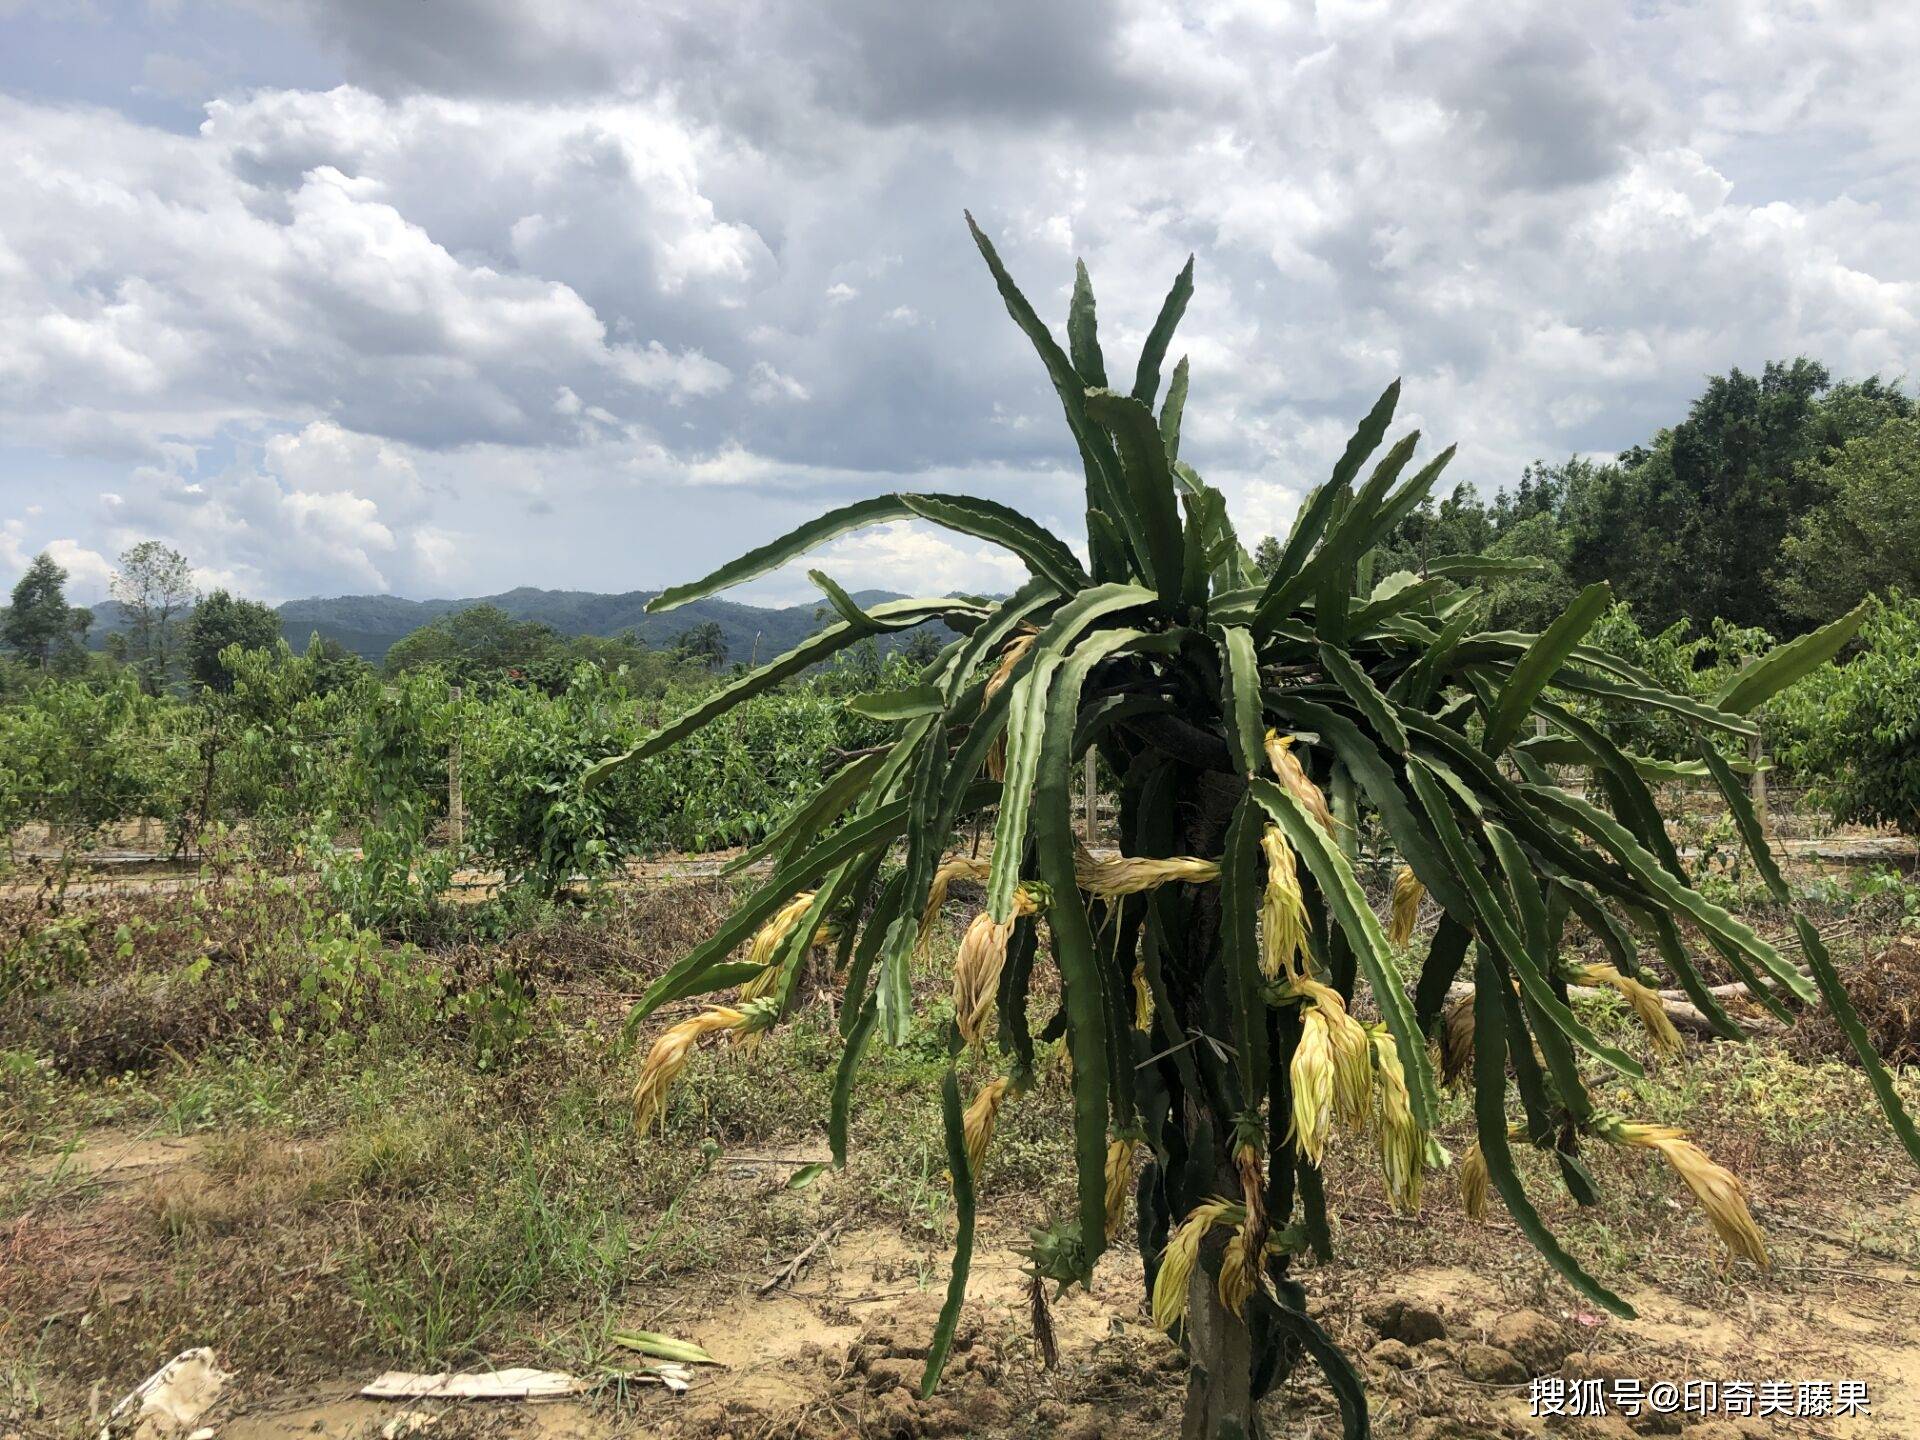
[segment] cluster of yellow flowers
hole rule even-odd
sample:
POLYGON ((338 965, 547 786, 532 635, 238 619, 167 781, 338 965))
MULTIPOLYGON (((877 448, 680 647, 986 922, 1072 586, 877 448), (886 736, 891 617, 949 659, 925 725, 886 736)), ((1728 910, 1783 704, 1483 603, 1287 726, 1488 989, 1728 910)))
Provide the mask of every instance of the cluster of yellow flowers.
MULTIPOLYGON (((1220 1196, 1198 1206, 1173 1230, 1161 1259, 1151 1298, 1151 1311, 1154 1324, 1164 1331, 1171 1331, 1185 1318, 1189 1302, 1189 1283, 1198 1260, 1201 1245, 1208 1231, 1219 1224, 1237 1224, 1246 1218, 1243 1206, 1220 1196)), ((1227 1301, 1225 1267, 1222 1267, 1223 1304, 1227 1301)), ((1241 1281, 1234 1281, 1236 1290, 1241 1281)))
POLYGON ((1170 1332, 1183 1321, 1188 1313, 1191 1281, 1206 1234, 1215 1227, 1233 1227, 1235 1234, 1222 1255, 1216 1291, 1223 1305, 1239 1316, 1259 1283, 1261 1261, 1266 1255, 1282 1253, 1287 1248, 1281 1238, 1267 1232, 1264 1215, 1256 1219, 1245 1204, 1217 1196, 1195 1207, 1171 1233, 1154 1281, 1150 1309, 1155 1326, 1170 1332))

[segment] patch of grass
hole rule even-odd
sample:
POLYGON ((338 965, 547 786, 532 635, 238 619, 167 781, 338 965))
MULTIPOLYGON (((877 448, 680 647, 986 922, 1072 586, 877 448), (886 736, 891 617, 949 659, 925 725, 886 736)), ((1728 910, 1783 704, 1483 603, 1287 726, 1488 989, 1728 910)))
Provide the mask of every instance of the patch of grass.
POLYGON ((335 1166, 327 1182, 344 1195, 358 1195, 386 1205, 416 1194, 461 1189, 474 1178, 476 1134, 443 1118, 417 1111, 380 1111, 342 1133, 333 1143, 335 1166))
POLYGON ((0 1354, 0 1425, 24 1434, 30 1422, 40 1419, 45 1412, 47 1396, 43 1373, 47 1366, 47 1339, 44 1332, 28 1352, 17 1354, 0 1354))

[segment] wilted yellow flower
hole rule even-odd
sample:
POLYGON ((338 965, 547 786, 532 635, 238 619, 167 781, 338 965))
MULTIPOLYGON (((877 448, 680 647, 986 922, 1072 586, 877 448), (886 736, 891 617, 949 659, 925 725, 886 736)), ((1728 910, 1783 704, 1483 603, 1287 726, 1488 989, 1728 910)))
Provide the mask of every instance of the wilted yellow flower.
POLYGON ((1572 976, 1574 983, 1595 988, 1612 988, 1626 1001, 1647 1033, 1656 1053, 1668 1058, 1676 1058, 1683 1053, 1684 1047, 1680 1034, 1672 1023, 1657 992, 1610 965, 1595 963, 1575 967, 1572 976))
POLYGON ((1764 1268, 1771 1264, 1761 1235, 1752 1218, 1740 1179, 1712 1160, 1679 1129, 1663 1125, 1626 1121, 1614 1117, 1594 1116, 1593 1129, 1614 1144, 1658 1150, 1694 1194, 1717 1235, 1732 1253, 1748 1258, 1764 1268))
POLYGON ((1118 1236, 1124 1219, 1127 1196, 1131 1186, 1135 1145, 1131 1139, 1115 1139, 1109 1142, 1105 1164, 1106 1239, 1111 1242, 1118 1236))
POLYGON ((995 923, 988 912, 978 913, 964 934, 955 958, 953 977, 953 1001, 956 1025, 968 1045, 983 1045, 987 1023, 993 1012, 999 981, 1013 929, 1020 918, 1036 914, 1041 906, 1032 889, 1023 885, 1015 890, 1012 916, 1003 924, 995 923))
POLYGON ((636 1126, 644 1130, 664 1115, 667 1096, 672 1084, 686 1066, 702 1038, 713 1033, 729 1033, 735 1039, 769 1029, 777 1015, 777 1006, 765 1000, 741 1008, 713 1007, 668 1029, 650 1048, 631 1097, 636 1126))
POLYGON ((1245 1307, 1258 1283, 1261 1244, 1251 1239, 1251 1221, 1243 1221, 1223 1253, 1218 1277, 1217 1292, 1222 1305, 1237 1317, 1243 1317, 1245 1307))
POLYGON ((764 923, 755 933, 749 945, 747 963, 762 966, 761 972, 740 989, 740 999, 747 1002, 769 994, 778 978, 779 971, 775 961, 782 946, 792 932, 802 921, 814 903, 815 892, 803 890, 764 923))
POLYGON ((1014 921, 998 924, 984 911, 975 916, 963 936, 957 951, 953 974, 953 1005, 956 1024, 963 1039, 972 1046, 982 1043, 986 1024, 994 1006, 998 980, 1004 964, 1014 921))
POLYGON ((1292 1110, 1290 1136, 1297 1150, 1315 1166, 1320 1165, 1330 1125, 1334 1094, 1335 1057, 1327 1014, 1318 1004, 1306 1008, 1302 1016, 1302 1031, 1290 1063, 1292 1110))
POLYGON ((1107 860, 1097 860, 1083 851, 1076 858, 1076 877, 1079 888, 1101 899, 1109 900, 1155 888, 1168 883, 1204 884, 1217 879, 1221 869, 1217 862, 1191 857, 1156 859, 1123 856, 1107 860))
POLYGON ((985 882, 990 872, 991 860, 957 856, 948 859, 938 867, 931 883, 927 902, 922 912, 916 944, 916 952, 922 959, 930 945, 934 925, 945 902, 952 883, 960 879, 985 882))
POLYGON ((1472 1063, 1474 1044, 1473 996, 1468 995, 1451 1003, 1444 1011, 1438 1045, 1442 1083, 1452 1085, 1463 1076, 1472 1063))
MULTIPOLYGON (((1028 631, 1016 635, 1003 646, 999 663, 987 681, 983 691, 982 706, 992 700, 1011 678, 1013 671, 1031 648, 1037 638, 1037 631, 1028 631)), ((1004 780, 1006 745, 1004 729, 994 740, 987 753, 985 767, 990 777, 995 781, 1004 780)))
POLYGON ((1462 1159, 1459 1176, 1459 1188, 1462 1205, 1468 1217, 1477 1220, 1484 1215, 1487 1203, 1490 1175, 1480 1143, 1476 1138, 1462 1159))
POLYGON ((996 1126, 999 1109, 1012 1090, 1012 1079, 1002 1076, 991 1081, 978 1092, 963 1114, 963 1136, 970 1170, 978 1177, 996 1126))
POLYGON ((1169 1332, 1184 1318, 1188 1308, 1189 1284, 1206 1233, 1216 1224, 1232 1223, 1241 1208, 1229 1200, 1217 1197, 1196 1207, 1175 1229, 1169 1239, 1153 1289, 1151 1308, 1153 1321, 1157 1327, 1169 1332))
POLYGON ((752 939, 746 959, 748 963, 765 966, 773 962, 783 944, 796 926, 800 924, 814 903, 816 893, 804 890, 798 894, 761 926, 752 939))
POLYGON ((1403 865, 1396 871, 1392 891, 1389 937, 1394 946, 1404 946, 1411 940, 1417 923, 1420 907, 1426 893, 1425 888, 1409 866, 1403 865))
POLYGON ((1385 1024, 1368 1028, 1376 1067, 1376 1092, 1379 1098, 1378 1135, 1383 1170, 1390 1198, 1402 1211, 1411 1212, 1419 1207, 1424 1174, 1425 1137, 1414 1117, 1397 1044, 1385 1024))
POLYGON ((1267 759, 1281 785, 1298 800, 1330 839, 1335 833, 1334 821, 1326 796, 1306 774, 1298 759, 1292 752, 1294 736, 1282 736, 1270 728, 1265 735, 1264 747, 1267 759))
POLYGON ((1352 1017, 1339 993, 1315 978, 1304 975, 1290 983, 1289 989, 1308 998, 1325 1019, 1334 1061, 1334 1111, 1342 1123, 1353 1129, 1363 1129, 1370 1115, 1374 1063, 1372 1045, 1365 1027, 1352 1017))
MULTIPOLYGON (((1235 1145, 1232 1157, 1241 1188, 1243 1205, 1256 1229, 1264 1231, 1266 1224, 1265 1198, 1266 1178, 1262 1167, 1260 1147, 1246 1138, 1235 1145)), ((1264 1235, 1260 1235, 1258 1244, 1264 1244, 1264 1235)))
POLYGON ((1262 902, 1262 940, 1260 961, 1262 972, 1270 978, 1298 974, 1297 963, 1305 950, 1308 921, 1298 874, 1297 857, 1277 825, 1268 825, 1260 841, 1267 864, 1267 879, 1262 902))

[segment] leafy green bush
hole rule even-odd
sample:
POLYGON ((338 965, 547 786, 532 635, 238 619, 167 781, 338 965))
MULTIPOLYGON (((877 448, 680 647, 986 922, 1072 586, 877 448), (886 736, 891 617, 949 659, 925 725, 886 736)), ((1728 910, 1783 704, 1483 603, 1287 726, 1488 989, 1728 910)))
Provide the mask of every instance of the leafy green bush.
MULTIPOLYGON (((1683 619, 1652 635, 1644 631, 1625 602, 1616 602, 1604 613, 1590 634, 1588 644, 1636 667, 1663 690, 1710 704, 1744 663, 1770 650, 1776 641, 1765 630, 1717 621, 1706 636, 1690 634, 1690 623, 1683 619)), ((1576 706, 1624 750, 1661 759, 1680 760, 1693 756, 1695 741, 1689 721, 1674 713, 1640 705, 1593 702, 1576 706)))
POLYGON ((168 744, 171 707, 145 693, 129 673, 101 686, 51 680, 30 689, 20 704, 0 709, 0 818, 9 833, 26 820, 44 821, 68 849, 91 848, 107 826, 154 811, 161 795, 180 792, 186 783, 181 752, 168 744))
POLYGON ((856 659, 846 666, 832 666, 805 683, 762 693, 731 710, 723 722, 689 735, 670 755, 622 770, 611 788, 621 812, 632 816, 640 828, 637 842, 647 848, 707 850, 756 841, 813 791, 835 755, 879 743, 888 737, 888 728, 846 709, 843 697, 910 683, 912 668, 904 659, 856 659))
POLYGON ((587 767, 630 744, 640 730, 623 676, 582 663, 558 696, 522 687, 507 688, 466 712, 463 758, 471 760, 471 781, 463 784, 471 819, 467 840, 474 853, 503 868, 510 883, 530 883, 549 896, 575 875, 593 876, 613 866, 643 843, 640 830, 606 790, 587 792, 579 782, 587 767))
POLYGON ((434 671, 412 672, 375 692, 359 715, 340 778, 342 811, 321 817, 312 836, 326 886, 343 909, 361 923, 405 932, 431 917, 451 877, 455 857, 431 844, 433 827, 446 815, 446 758, 456 714, 446 685, 434 671), (357 855, 332 843, 345 825, 357 831, 360 842, 357 855))
POLYGON ((1907 833, 1920 833, 1920 600, 1894 591, 1886 599, 1873 599, 1860 633, 1860 652, 1844 664, 1809 678, 1815 682, 1795 699, 1807 734, 1796 752, 1796 763, 1822 780, 1817 788, 1837 821, 1893 825, 1907 833))
POLYGON ((214 823, 247 821, 250 849, 263 856, 285 856, 305 837, 314 816, 341 808, 347 798, 341 790, 351 738, 361 715, 372 705, 378 687, 364 670, 335 685, 332 660, 317 643, 300 655, 282 642, 263 648, 228 647, 217 656, 225 686, 204 690, 190 719, 198 719, 197 781, 190 799, 170 822, 184 843, 214 823))

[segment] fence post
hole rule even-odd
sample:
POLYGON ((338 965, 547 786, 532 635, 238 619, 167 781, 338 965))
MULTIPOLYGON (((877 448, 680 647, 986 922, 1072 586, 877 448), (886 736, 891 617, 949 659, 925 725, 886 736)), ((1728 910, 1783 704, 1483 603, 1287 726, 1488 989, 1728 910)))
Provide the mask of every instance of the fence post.
POLYGON ((1750 776, 1750 798, 1763 833, 1771 833, 1768 805, 1767 771, 1763 768, 1764 756, 1763 736, 1759 721, 1755 720, 1755 732, 1749 739, 1748 754, 1750 763, 1754 767, 1750 776))
POLYGON ((456 853, 463 845, 464 815, 461 771, 462 757, 460 722, 458 711, 463 692, 461 685, 450 686, 449 699, 456 712, 448 751, 448 822, 450 846, 456 853))
POLYGON ((1085 754, 1083 777, 1083 791, 1085 842, 1090 848, 1096 839, 1098 798, 1097 787, 1097 763, 1096 752, 1090 747, 1085 754))

